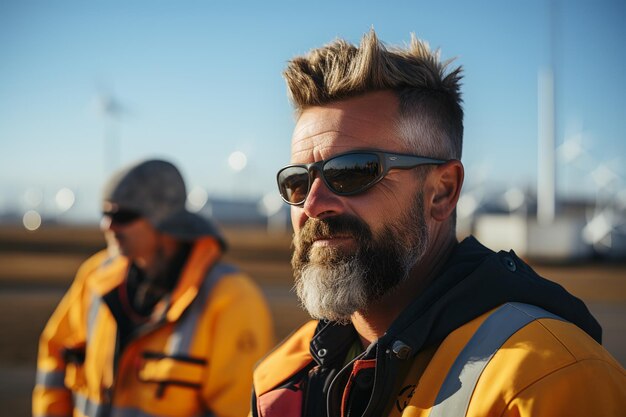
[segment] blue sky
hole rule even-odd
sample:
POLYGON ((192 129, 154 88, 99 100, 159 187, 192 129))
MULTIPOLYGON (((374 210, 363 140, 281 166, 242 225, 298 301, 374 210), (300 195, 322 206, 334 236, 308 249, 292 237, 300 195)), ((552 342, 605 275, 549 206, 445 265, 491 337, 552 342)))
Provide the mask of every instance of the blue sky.
MULTIPOLYGON (((41 210, 52 210, 54 194, 64 186, 76 191, 76 206, 65 215, 69 218, 97 218, 101 185, 112 168, 141 158, 164 157, 178 164, 190 187, 201 186, 212 196, 255 198, 275 190, 275 171, 289 161, 289 142, 294 120, 280 73, 289 59, 341 36, 355 43, 373 26, 384 43, 396 45, 408 42, 412 32, 464 67, 465 148, 464 153, 468 190, 481 180, 492 186, 535 187, 537 166, 537 72, 550 64, 550 10, 548 0, 504 1, 326 1, 307 2, 111 1, 106 2, 2 0, 0 4, 0 211, 28 209, 23 197, 27 188, 43 191, 41 210), (98 95, 113 95, 125 109, 115 124, 98 116, 94 103, 98 95), (228 167, 228 155, 237 150, 247 153, 249 165, 237 174, 228 167), (104 138, 119 140, 118 152, 104 153, 104 138)), ((609 186, 611 194, 624 190, 626 143, 626 3, 619 0, 563 0, 557 3, 555 64, 557 100, 557 144, 578 135, 586 152, 573 163, 558 166, 558 190, 564 196, 595 193, 597 188, 590 174, 602 163, 617 177, 609 186)))

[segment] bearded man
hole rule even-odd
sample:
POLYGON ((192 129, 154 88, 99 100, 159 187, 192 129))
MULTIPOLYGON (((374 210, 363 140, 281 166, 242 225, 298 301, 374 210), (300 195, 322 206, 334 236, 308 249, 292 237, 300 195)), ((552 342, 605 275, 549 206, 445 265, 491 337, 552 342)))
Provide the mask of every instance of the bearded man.
POLYGON ((449 69, 425 43, 414 38, 407 48, 386 48, 371 30, 357 47, 341 39, 291 61, 284 74, 298 116, 291 144, 291 164, 279 170, 277 177, 280 194, 291 207, 295 251, 292 259, 298 297, 313 318, 275 349, 255 370, 252 415, 265 417, 326 416, 617 416, 626 410, 626 372, 600 345, 601 329, 583 303, 556 284, 540 277, 512 252, 492 252, 472 237, 458 243, 455 232, 455 210, 465 174, 461 159, 463 120, 460 92, 461 68, 449 69))

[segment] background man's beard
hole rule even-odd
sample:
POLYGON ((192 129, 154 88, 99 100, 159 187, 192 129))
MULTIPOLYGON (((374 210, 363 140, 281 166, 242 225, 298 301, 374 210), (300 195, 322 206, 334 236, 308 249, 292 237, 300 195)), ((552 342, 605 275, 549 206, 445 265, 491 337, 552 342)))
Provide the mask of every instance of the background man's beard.
POLYGON ((296 292, 302 304, 312 317, 345 323, 349 321, 352 314, 357 311, 367 311, 368 306, 381 298, 407 279, 412 268, 423 255, 428 245, 428 236, 423 211, 422 194, 418 193, 413 206, 396 221, 386 226, 376 237, 364 222, 354 216, 342 215, 320 220, 310 218, 298 235, 293 237, 295 249, 292 258, 292 265, 294 269, 296 292), (337 235, 350 235, 355 241, 355 249, 343 251, 337 248, 317 247, 313 248, 312 244, 316 239, 333 237, 337 235))

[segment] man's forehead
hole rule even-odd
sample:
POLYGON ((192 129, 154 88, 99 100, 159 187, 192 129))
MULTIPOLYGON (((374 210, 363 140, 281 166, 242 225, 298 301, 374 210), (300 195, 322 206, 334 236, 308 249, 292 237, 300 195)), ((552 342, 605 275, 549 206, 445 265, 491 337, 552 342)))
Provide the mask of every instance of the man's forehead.
POLYGON ((299 154, 313 152, 316 159, 352 149, 356 147, 378 149, 397 135, 397 100, 391 93, 370 93, 370 94, 321 106, 311 106, 302 111, 293 132, 291 145, 292 159, 299 159, 299 154))
POLYGON ((113 213, 119 211, 119 205, 110 201, 104 201, 103 204, 103 212, 108 213, 113 213))
POLYGON ((350 128, 354 124, 362 125, 365 124, 376 124, 382 121, 387 121, 392 122, 396 120, 398 113, 398 99, 393 93, 386 91, 382 91, 367 94, 318 106, 311 106, 304 109, 299 115, 294 131, 294 135, 308 133, 312 126, 322 121, 330 128, 350 128))
POLYGON ((380 124, 380 120, 373 120, 365 115, 348 112, 342 109, 323 107, 317 107, 305 110, 298 120, 294 129, 292 136, 294 140, 311 138, 311 137, 337 134, 343 134, 362 129, 372 129, 376 127, 380 124))

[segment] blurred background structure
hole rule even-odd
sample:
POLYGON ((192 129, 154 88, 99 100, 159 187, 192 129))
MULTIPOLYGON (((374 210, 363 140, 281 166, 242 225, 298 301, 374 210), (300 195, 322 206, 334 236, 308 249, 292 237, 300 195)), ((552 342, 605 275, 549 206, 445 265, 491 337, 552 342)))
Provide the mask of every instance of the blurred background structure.
POLYGON ((282 0, 267 2, 142 1, 89 4, 78 1, 7 0, 0 3, 0 220, 25 224, 30 228, 51 223, 92 223, 98 220, 101 184, 112 170, 139 158, 165 156, 181 166, 198 202, 242 200, 275 208, 275 171, 289 160, 289 142, 293 120, 281 73, 288 59, 341 36, 355 43, 371 26, 390 46, 407 43, 412 32, 440 50, 443 59, 455 58, 464 68, 465 147, 463 161, 467 169, 467 188, 461 212, 471 218, 494 211, 535 216, 539 181, 557 198, 548 210, 558 217, 572 210, 582 214, 587 244, 600 251, 620 244, 626 200, 626 139, 626 93, 625 2, 618 0, 533 0, 521 2, 484 1, 479 5, 462 1, 445 2, 399 1, 384 5, 373 1, 347 2, 319 1, 314 8, 282 0), (540 155, 539 137, 550 142, 540 155), (545 159, 556 162, 546 169, 545 159))
POLYGON ((473 234, 495 250, 512 248, 540 271, 585 300, 605 329, 605 346, 626 365, 626 137, 626 3, 620 0, 549 0, 464 2, 401 1, 392 2, 320 0, 314 4, 286 2, 120 1, 89 3, 76 1, 6 0, 0 2, 0 323, 6 330, 0 349, 0 404, 0 416, 29 416, 28 398, 34 376, 34 358, 38 334, 83 259, 105 244, 98 231, 101 185, 114 169, 141 158, 164 157, 179 165, 189 186, 188 208, 214 217, 232 241, 229 257, 258 280, 271 302, 280 338, 306 319, 291 290, 289 213, 275 190, 275 171, 289 161, 289 142, 294 120, 280 73, 289 59, 341 36, 355 43, 372 26, 383 41, 391 45, 407 43, 412 32, 464 68, 465 147, 466 184, 458 208, 459 237, 473 234))

